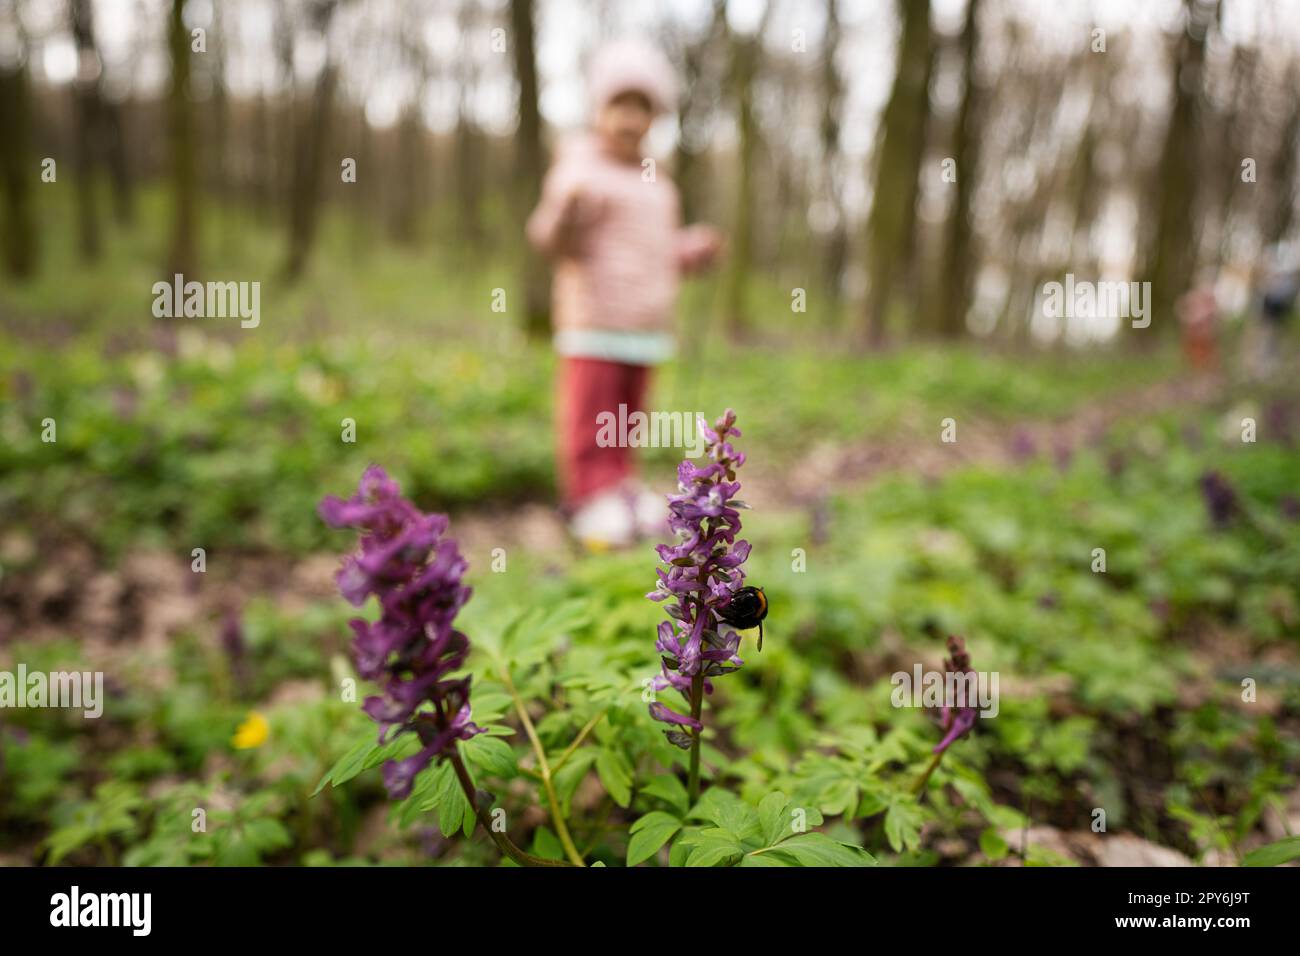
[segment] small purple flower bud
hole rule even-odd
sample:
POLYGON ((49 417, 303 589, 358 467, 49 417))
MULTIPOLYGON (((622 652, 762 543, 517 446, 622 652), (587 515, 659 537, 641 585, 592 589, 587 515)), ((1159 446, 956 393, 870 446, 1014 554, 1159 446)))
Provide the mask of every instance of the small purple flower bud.
MULTIPOLYGON (((968 699, 960 702, 956 701, 946 702, 940 709, 940 726, 945 733, 939 744, 933 749, 933 753, 940 754, 958 739, 965 735, 973 728, 978 712, 975 702, 968 699)), ((970 659, 962 638, 957 636, 948 636, 947 643, 949 657, 945 659, 945 672, 955 674, 974 674, 970 659)), ((948 683, 945 678, 945 688, 948 683)))
POLYGON ((1211 471, 1204 474, 1200 480, 1201 489, 1208 513, 1215 528, 1221 529, 1226 527, 1237 513, 1239 508, 1238 497, 1234 488, 1223 475, 1216 471, 1211 471))

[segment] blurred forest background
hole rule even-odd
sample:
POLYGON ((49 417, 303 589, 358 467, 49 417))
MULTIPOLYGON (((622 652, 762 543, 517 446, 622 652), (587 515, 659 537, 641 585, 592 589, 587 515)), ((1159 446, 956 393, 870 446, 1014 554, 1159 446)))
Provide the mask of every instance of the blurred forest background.
MULTIPOLYGON (((242 231, 227 212, 239 210, 277 234, 273 262, 260 261, 255 277, 291 282, 306 277, 332 219, 349 240, 343 257, 362 266, 381 242, 418 250, 440 281, 499 267, 521 328, 546 330, 545 272, 521 249, 521 223, 535 199, 554 134, 583 123, 582 67, 601 39, 632 32, 659 41, 680 69, 685 96, 652 139, 682 189, 686 218, 716 221, 731 234, 731 257, 710 306, 734 334, 753 332, 764 312, 789 312, 790 288, 802 288, 821 327, 876 345, 888 338, 985 336, 1095 341, 1115 334, 1116 321, 1032 322, 1039 288, 1068 270, 1083 278, 1151 280, 1156 332, 1173 329, 1172 305, 1206 266, 1222 274, 1220 296, 1240 309, 1264 249, 1293 237, 1300 119, 1297 6, 1287 0, 1167 0, 1140 4, 1087 0, 1044 7, 1025 0, 836 0, 820 3, 743 0, 638 4, 567 0, 188 0, 4 0, 0 10, 0 121, 3 130, 4 266, 13 282, 67 269, 45 228, 55 216, 74 215, 77 265, 108 257, 138 216, 152 217, 148 265, 159 273, 218 278, 242 231), (59 189, 30 174, 44 157, 56 158, 59 189), (340 174, 343 159, 355 160, 356 183, 340 174)), ((467 305, 487 301, 482 281, 467 305)))
MULTIPOLYGON (((826 831, 896 865, 1227 863, 1293 859, 1300 844, 1300 408, 1293 330, 1272 340, 1274 377, 1239 374, 1262 274, 1297 247, 1300 0, 74 0, 0 0, 0 668, 102 670, 108 695, 102 720, 48 708, 0 712, 0 864, 496 863, 485 838, 456 839, 466 808, 433 798, 427 778, 402 805, 383 796, 370 721, 337 691, 348 674, 349 617, 332 577, 353 539, 324 528, 314 510, 324 494, 350 494, 367 464, 382 464, 421 508, 450 512, 476 594, 457 622, 473 640, 474 720, 497 729, 465 757, 509 807, 512 838, 541 856, 561 852, 541 806, 561 802, 586 861, 627 862, 627 826, 646 811, 677 808, 681 757, 646 713, 641 680, 656 673, 653 551, 581 555, 554 509, 547 266, 524 248, 522 229, 559 136, 584 124, 583 66, 601 40, 631 34, 659 42, 682 78, 681 107, 651 130, 649 150, 680 186, 687 220, 714 221, 729 237, 721 269, 682 288, 679 357, 656 372, 651 408, 739 414, 750 577, 772 600, 765 647, 711 697, 704 773, 753 803, 777 789, 824 814, 826 831), (1002 712, 950 749, 924 794, 911 787, 939 735, 925 712, 889 706, 889 674, 940 663, 946 634, 964 634, 976 669, 1001 673, 1002 712), (154 283, 185 280, 260 283, 260 321, 153 316, 154 283), (1042 308, 1045 282, 1150 281, 1149 329, 1108 313, 1053 318, 1042 308), (1211 286, 1224 321, 1196 369, 1178 352, 1179 297, 1211 286), (548 798, 517 714, 536 720, 536 746, 564 765, 548 798), (192 807, 210 809, 209 832, 190 831, 192 807)), ((657 491, 671 488, 680 450, 646 448, 641 475, 657 491)))

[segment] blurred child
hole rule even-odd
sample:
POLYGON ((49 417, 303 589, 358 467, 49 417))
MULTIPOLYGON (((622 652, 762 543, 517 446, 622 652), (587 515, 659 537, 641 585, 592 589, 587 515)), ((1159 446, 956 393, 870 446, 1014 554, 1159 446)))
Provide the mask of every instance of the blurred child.
POLYGON ((1182 344, 1185 357, 1192 368, 1197 372, 1212 371, 1218 368, 1218 307, 1213 282, 1204 280, 1178 298, 1175 308, 1180 324, 1182 344))
POLYGON ((666 504, 635 481, 633 454, 626 441, 597 443, 598 415, 644 411, 652 367, 669 358, 674 350, 672 319, 680 275, 709 267, 721 252, 722 236, 710 226, 680 227, 680 196, 670 179, 643 156, 641 144, 656 116, 674 109, 676 85, 672 67, 657 50, 630 40, 605 45, 594 57, 587 77, 592 128, 561 146, 543 184, 541 200, 526 225, 529 241, 554 261, 553 315, 555 348, 560 356, 557 389, 557 441, 559 484, 574 534, 591 548, 618 547, 664 526, 666 504))
POLYGON ((1255 316, 1254 341, 1250 357, 1250 371, 1256 379, 1265 380, 1291 367, 1285 355, 1285 327, 1300 295, 1300 262, 1292 247, 1279 243, 1269 250, 1267 267, 1263 276, 1255 316))

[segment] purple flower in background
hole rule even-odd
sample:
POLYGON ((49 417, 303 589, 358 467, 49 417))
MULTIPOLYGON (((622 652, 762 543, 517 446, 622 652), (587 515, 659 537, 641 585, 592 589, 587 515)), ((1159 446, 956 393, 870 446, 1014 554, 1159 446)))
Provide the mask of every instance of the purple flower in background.
MULTIPOLYGON (((936 754, 943 753, 952 743, 969 732, 974 725, 978 712, 975 701, 968 699, 961 701, 946 701, 940 710, 940 726, 945 732, 944 737, 932 751, 936 754)), ((972 690, 975 685, 973 669, 962 638, 957 636, 949 636, 946 642, 950 657, 945 659, 945 674, 969 674, 973 677, 968 680, 959 680, 956 686, 964 686, 972 690)), ((950 684, 945 677, 945 688, 950 684)))
POLYGON ((233 607, 227 609, 223 617, 219 633, 220 644, 230 663, 231 674, 240 691, 247 691, 249 683, 248 660, 248 649, 242 619, 238 610, 233 607))
POLYGON ((462 668, 470 646, 466 636, 453 628, 453 619, 472 593, 462 582, 467 565, 453 540, 441 538, 449 523, 445 515, 423 513, 401 496, 399 486, 378 466, 370 466, 362 476, 357 494, 345 501, 330 495, 319 504, 319 516, 333 528, 353 527, 361 531, 359 552, 346 557, 336 578, 342 595, 358 607, 373 593, 379 600, 382 615, 374 624, 357 618, 349 622, 355 634, 353 652, 359 674, 380 684, 382 695, 368 697, 362 709, 381 725, 380 742, 410 731, 418 736, 423 749, 403 760, 386 762, 382 776, 391 798, 407 797, 417 774, 459 741, 483 732, 470 721, 470 677, 451 679, 445 676, 462 668))
POLYGON ((1239 506, 1238 498, 1234 488, 1223 475, 1216 471, 1211 471, 1204 474, 1200 480, 1201 491, 1212 522, 1216 528, 1225 528, 1237 513, 1239 506))
POLYGON ((1282 497, 1280 501, 1280 509, 1283 516, 1289 520, 1293 521, 1300 520, 1300 500, 1297 496, 1288 494, 1282 497))
POLYGON ((1269 435, 1274 436, 1283 444, 1292 445, 1295 440, 1295 419, 1292 406, 1281 400, 1274 400, 1266 407, 1264 416, 1265 428, 1269 435))
POLYGON ((1037 455, 1037 444, 1032 434, 1028 429, 1022 427, 1016 429, 1011 441, 1010 449, 1013 460, 1017 462, 1025 462, 1037 455))
POLYGON ((1107 474, 1113 479, 1121 477, 1124 473, 1127 467, 1128 458, 1126 453, 1120 449, 1113 449, 1107 453, 1106 462, 1107 474))
POLYGON ((241 661, 246 657, 247 647, 241 617, 238 610, 232 607, 227 609, 223 616, 220 628, 220 641, 223 651, 235 662, 241 661))
POLYGON ((1059 471, 1067 473, 1073 461, 1074 453, 1073 447, 1067 439, 1058 437, 1054 443, 1053 450, 1054 460, 1059 471))
MULTIPOLYGON (((693 679, 702 676, 704 693, 712 694, 711 678, 735 671, 744 663, 738 655, 740 636, 724 623, 720 614, 743 585, 744 573, 741 569, 750 552, 750 543, 736 538, 741 529, 739 509, 746 506, 734 498, 741 488, 735 473, 745 460, 744 454, 735 451, 729 440, 742 434, 734 427, 735 413, 729 408, 712 429, 699 422, 707 444, 702 467, 686 458, 678 468, 679 494, 668 496, 669 527, 676 535, 677 543, 658 546, 656 550, 667 567, 658 569, 658 587, 646 596, 655 601, 672 601, 664 608, 671 619, 660 623, 656 648, 662 656, 662 674, 653 681, 655 690, 674 688, 690 701, 693 679)), ((693 734, 702 730, 699 720, 677 713, 659 702, 649 705, 652 718, 674 726, 664 732, 671 742, 684 749, 690 748, 693 734)))

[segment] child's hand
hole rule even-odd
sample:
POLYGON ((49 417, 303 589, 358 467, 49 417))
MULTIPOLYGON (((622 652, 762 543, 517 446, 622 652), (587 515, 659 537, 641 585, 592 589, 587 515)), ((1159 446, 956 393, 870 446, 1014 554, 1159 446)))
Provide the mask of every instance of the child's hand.
POLYGON ((565 201, 564 221, 571 228, 580 230, 589 227, 602 217, 606 207, 606 202, 603 198, 593 195, 580 184, 576 184, 569 193, 565 201))
POLYGON ((565 194, 561 207, 555 245, 556 250, 569 254, 578 254, 582 248, 584 233, 603 215, 605 208, 605 201, 592 195, 583 188, 581 184, 576 184, 565 194))
POLYGON ((700 223, 684 228, 679 235, 678 256, 682 269, 687 272, 697 272, 713 266, 723 253, 725 246, 725 237, 718 229, 710 225, 700 223))

